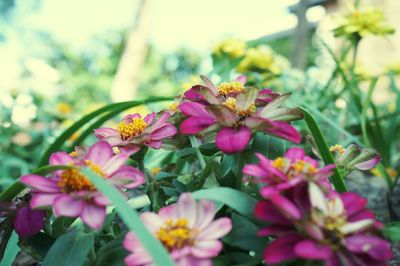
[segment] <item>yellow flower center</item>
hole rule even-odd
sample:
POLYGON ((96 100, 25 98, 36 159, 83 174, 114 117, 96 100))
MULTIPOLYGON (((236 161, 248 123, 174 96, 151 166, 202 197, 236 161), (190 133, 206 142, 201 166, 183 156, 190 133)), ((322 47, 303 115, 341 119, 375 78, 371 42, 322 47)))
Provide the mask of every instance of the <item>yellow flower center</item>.
POLYGON ((177 111, 178 109, 178 103, 174 102, 173 103, 169 105, 169 110, 173 111, 177 111))
POLYGON ((333 152, 339 152, 337 153, 342 154, 346 151, 345 150, 341 145, 337 144, 334 144, 336 145, 330 147, 330 151, 333 152))
POLYGON ((229 97, 224 101, 223 105, 234 111, 240 116, 248 116, 256 111, 256 107, 254 103, 250 105, 250 107, 246 110, 237 110, 237 103, 236 105, 237 100, 235 98, 229 97))
MULTIPOLYGON (((342 242, 344 238, 344 234, 341 230, 341 228, 347 223, 346 218, 344 214, 340 214, 336 215, 332 215, 324 217, 323 225, 324 231, 324 240, 322 240, 322 244, 328 245, 334 250, 338 250, 342 244, 342 242)), ((319 215, 315 213, 314 213, 314 215, 319 215)))
POLYGON ((170 219, 165 222, 164 226, 159 229, 156 233, 156 236, 163 244, 168 250, 179 249, 185 246, 192 246, 194 243, 194 238, 196 234, 196 230, 194 230, 188 227, 188 222, 186 218, 180 218, 176 220, 170 219))
POLYGON ((303 174, 310 175, 314 174, 319 170, 309 163, 298 159, 294 162, 293 163, 286 159, 282 157, 278 157, 272 162, 272 166, 276 169, 285 174, 287 177, 292 178, 297 175, 299 174, 303 174))
POLYGON ((238 81, 235 81, 231 82, 225 82, 221 83, 218 87, 218 94, 221 95, 225 96, 232 93, 238 93, 243 91, 244 90, 244 86, 239 82, 238 81))
POLYGON ((161 168, 159 167, 155 167, 151 169, 151 173, 154 175, 158 174, 161 170, 161 168))
MULTIPOLYGON (((61 173, 60 177, 60 181, 58 182, 58 186, 62 188, 63 191, 68 193, 78 191, 92 191, 96 190, 95 186, 92 184, 90 180, 83 175, 78 168, 72 168, 65 170, 61 173)), ((89 160, 85 160, 85 165, 89 167, 92 171, 101 176, 104 177, 106 176, 102 169, 98 165, 93 162, 89 160)))
POLYGON ((141 118, 133 118, 131 123, 127 124, 121 121, 117 127, 117 130, 120 134, 122 140, 126 140, 131 139, 131 138, 141 134, 147 126, 146 122, 141 118))

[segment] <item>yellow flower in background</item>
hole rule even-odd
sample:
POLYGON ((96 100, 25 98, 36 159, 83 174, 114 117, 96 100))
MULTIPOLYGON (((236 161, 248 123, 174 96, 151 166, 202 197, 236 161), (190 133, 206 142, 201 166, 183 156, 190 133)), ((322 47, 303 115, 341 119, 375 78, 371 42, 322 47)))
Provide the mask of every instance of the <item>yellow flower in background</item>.
POLYGON ((188 80, 188 81, 183 82, 182 85, 182 89, 185 91, 189 89, 193 86, 199 84, 201 84, 201 80, 199 76, 193 75, 191 75, 188 80))
MULTIPOLYGON (((389 167, 384 169, 386 170, 386 171, 392 180, 396 180, 395 179, 398 175, 397 171, 394 169, 389 167)), ((371 168, 371 173, 375 176, 379 177, 383 177, 382 176, 378 169, 377 168, 373 168, 372 170, 371 168)))
POLYGON ((216 44, 213 50, 213 53, 218 56, 226 55, 232 58, 237 58, 242 56, 245 54, 246 46, 246 42, 242 40, 234 38, 228 38, 216 44))
POLYGON ((71 113, 72 109, 71 105, 67 104, 69 103, 62 102, 57 104, 57 108, 58 112, 62 113, 63 114, 67 114, 71 113))
POLYGON ((288 68, 290 64, 286 58, 282 56, 277 54, 269 47, 264 45, 260 45, 259 47, 253 48, 248 49, 244 57, 241 61, 237 67, 237 71, 240 73, 244 73, 250 71, 258 72, 261 73, 268 72, 274 75, 280 75, 284 69, 288 68))
POLYGON ((374 35, 383 36, 395 33, 395 29, 389 25, 385 23, 386 19, 383 13, 380 9, 369 6, 360 7, 356 8, 354 4, 350 4, 349 7, 349 11, 346 15, 339 17, 339 26, 333 29, 335 36, 342 36, 351 37, 355 34, 362 38, 369 35, 374 35))

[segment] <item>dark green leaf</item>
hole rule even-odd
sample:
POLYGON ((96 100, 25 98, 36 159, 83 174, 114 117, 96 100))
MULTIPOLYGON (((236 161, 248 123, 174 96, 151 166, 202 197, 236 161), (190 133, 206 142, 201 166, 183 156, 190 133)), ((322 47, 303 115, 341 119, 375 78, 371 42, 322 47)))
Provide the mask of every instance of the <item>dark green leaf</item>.
POLYGON ((93 246, 94 242, 94 234, 87 234, 80 231, 72 231, 68 233, 63 235, 57 239, 48 252, 43 262, 42 266, 72 266, 83 265, 87 258, 87 255, 93 246))

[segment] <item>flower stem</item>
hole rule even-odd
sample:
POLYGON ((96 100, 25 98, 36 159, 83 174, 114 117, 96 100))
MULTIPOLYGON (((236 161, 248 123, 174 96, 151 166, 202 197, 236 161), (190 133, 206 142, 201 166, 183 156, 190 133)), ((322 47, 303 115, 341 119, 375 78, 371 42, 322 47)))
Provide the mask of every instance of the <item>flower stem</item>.
POLYGON ((206 166, 206 163, 198 147, 199 147, 199 143, 195 136, 189 136, 189 139, 192 146, 196 151, 196 155, 199 161, 201 168, 204 170, 206 166))

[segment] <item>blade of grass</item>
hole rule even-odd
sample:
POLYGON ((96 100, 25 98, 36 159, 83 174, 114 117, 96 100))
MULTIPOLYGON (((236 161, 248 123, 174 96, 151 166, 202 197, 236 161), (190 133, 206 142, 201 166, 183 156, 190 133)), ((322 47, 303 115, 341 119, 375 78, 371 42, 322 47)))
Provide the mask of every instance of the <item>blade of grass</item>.
MULTIPOLYGON (((329 149, 329 147, 321 131, 321 130, 316 122, 313 117, 307 109, 303 107, 300 107, 304 115, 304 119, 312 135, 318 149, 319 153, 326 165, 329 164, 336 164, 332 154, 329 149)), ((330 179, 335 188, 339 192, 345 192, 348 190, 343 178, 337 168, 334 168, 333 171, 334 172, 330 179)))
POLYGON ((19 248, 17 244, 18 244, 18 236, 16 232, 14 231, 11 236, 11 237, 8 242, 7 245, 4 255, 4 256, 0 263, 0 266, 7 266, 12 265, 13 262, 20 249, 19 248))
POLYGON ((114 187, 108 184, 104 179, 93 172, 88 168, 81 170, 90 180, 96 187, 100 191, 107 196, 110 201, 115 205, 117 211, 122 219, 129 229, 130 231, 134 232, 136 236, 152 258, 156 265, 163 266, 171 266, 175 265, 173 261, 169 255, 167 251, 162 245, 147 229, 141 221, 137 212, 129 206, 126 202, 126 200, 120 192, 114 187))

